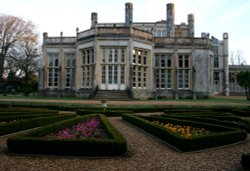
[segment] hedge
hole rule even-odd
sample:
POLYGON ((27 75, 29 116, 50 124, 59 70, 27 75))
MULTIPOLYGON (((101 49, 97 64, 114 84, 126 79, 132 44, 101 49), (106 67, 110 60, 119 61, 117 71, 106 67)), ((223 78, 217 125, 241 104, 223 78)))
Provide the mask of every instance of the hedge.
POLYGON ((59 121, 75 117, 77 115, 73 114, 63 114, 65 115, 56 116, 40 117, 31 119, 27 119, 14 122, 4 124, 0 124, 0 135, 3 135, 12 133, 25 130, 28 129, 34 128, 40 126, 50 124, 59 121))
POLYGON ((241 163, 243 168, 247 170, 250 170, 250 153, 244 153, 246 154, 242 154, 241 159, 241 163))
POLYGON ((76 110, 76 113, 79 115, 83 116, 91 114, 103 114, 108 117, 119 116, 120 116, 124 114, 131 114, 134 112, 127 110, 114 110, 110 109, 106 110, 90 109, 78 109, 80 110, 76 110))
POLYGON ((50 110, 37 110, 33 109, 35 110, 25 111, 24 110, 18 111, 11 111, 13 110, 7 111, 2 111, 0 112, 0 116, 4 116, 17 115, 28 115, 33 114, 31 115, 40 114, 58 114, 59 112, 60 111, 50 110))
POLYGON ((249 132, 250 132, 250 124, 245 120, 238 120, 238 117, 236 122, 231 120, 232 121, 221 120, 214 118, 210 118, 199 116, 194 116, 196 117, 190 116, 174 116, 164 115, 160 115, 160 117, 169 118, 171 118, 183 120, 194 121, 204 123, 209 123, 218 125, 223 126, 236 128, 245 130, 249 132))
POLYGON ((58 155, 91 156, 113 156, 122 155, 127 152, 127 145, 126 141, 123 137, 111 124, 104 115, 87 115, 89 116, 84 116, 66 120, 42 127, 24 134, 9 138, 7 141, 8 149, 9 152, 21 153, 42 154, 58 155), (94 116, 99 116, 101 123, 101 125, 105 132, 108 136, 108 138, 104 139, 89 138, 83 139, 61 139, 45 138, 43 137, 53 131, 57 131, 83 121, 94 116))
POLYGON ((244 140, 245 140, 247 136, 247 132, 243 130, 239 129, 234 129, 211 124, 204 124, 197 122, 187 121, 174 119, 155 117, 140 117, 128 115, 123 115, 122 117, 125 121, 129 122, 161 139, 171 145, 175 147, 181 151, 193 151, 202 149, 207 148, 220 146, 229 144, 244 140), (175 124, 187 125, 191 125, 197 127, 202 127, 210 130, 214 132, 215 130, 215 133, 197 137, 189 138, 185 138, 178 135, 161 126, 153 124, 151 121, 155 121, 156 120, 163 122, 169 122, 175 124))
POLYGON ((57 115, 61 116, 59 114, 55 114, 51 113, 53 114, 47 113, 49 114, 32 114, 26 115, 28 114, 24 115, 18 115, 2 116, 0 114, 0 122, 7 122, 15 120, 19 120, 30 119, 41 117, 55 116, 55 115, 59 116, 57 115))
POLYGON ((250 108, 244 108, 242 109, 234 109, 230 112, 233 113, 235 115, 241 116, 244 117, 250 117, 250 108))

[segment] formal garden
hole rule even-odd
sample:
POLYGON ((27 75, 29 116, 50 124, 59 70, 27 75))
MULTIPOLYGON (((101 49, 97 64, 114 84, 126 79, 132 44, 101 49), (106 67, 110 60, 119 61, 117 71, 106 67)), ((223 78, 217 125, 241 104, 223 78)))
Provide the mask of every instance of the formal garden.
MULTIPOLYGON (((1 156, 10 157, 28 156, 29 160, 37 160, 44 157, 61 158, 70 157, 76 159, 80 158, 86 162, 91 158, 91 162, 97 161, 101 158, 119 161, 124 160, 128 160, 137 155, 133 150, 134 146, 130 144, 130 140, 113 123, 118 121, 133 129, 138 131, 146 136, 153 137, 153 140, 165 146, 171 153, 174 152, 181 157, 181 155, 202 153, 217 150, 223 150, 227 151, 227 148, 239 146, 239 145, 249 143, 248 134, 250 131, 250 108, 246 106, 242 107, 195 106, 136 106, 132 107, 120 106, 113 106, 106 108, 99 106, 86 106, 82 107, 47 104, 41 104, 25 105, 25 103, 0 103, 0 138, 6 139, 5 144, 0 143, 0 148, 1 156), (116 121, 112 120, 116 117, 116 121)), ((250 150, 241 153, 239 160, 238 158, 237 168, 250 169, 250 150)), ((5 166, 5 168, 11 168, 11 166, 5 166)))

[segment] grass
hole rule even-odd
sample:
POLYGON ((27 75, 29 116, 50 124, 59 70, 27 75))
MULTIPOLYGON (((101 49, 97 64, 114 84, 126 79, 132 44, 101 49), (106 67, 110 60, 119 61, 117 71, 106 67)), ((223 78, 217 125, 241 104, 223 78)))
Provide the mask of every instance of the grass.
POLYGON ((48 100, 85 100, 82 98, 77 98, 61 97, 44 97, 36 95, 25 96, 21 95, 8 95, 6 96, 0 95, 0 99, 33 99, 48 100))
MULTIPOLYGON (((250 105, 250 101, 246 100, 244 96, 240 97, 236 97, 230 96, 229 97, 223 96, 216 96, 211 98, 205 99, 191 100, 193 99, 182 99, 176 100, 172 99, 144 100, 133 100, 136 102, 154 102, 151 104, 148 103, 136 105, 137 108, 144 107, 156 107, 169 105, 174 106, 189 106, 196 105, 203 106, 204 103, 209 105, 210 106, 216 105, 221 104, 221 106, 225 106, 242 105, 250 105), (158 101, 161 102, 166 102, 166 104, 156 104, 154 103, 158 101), (187 104, 183 104, 183 103, 178 104, 178 102, 187 102, 187 104), (177 102, 174 104, 170 104, 167 102, 177 102)), ((90 104, 84 104, 84 100, 85 101, 90 99, 77 98, 57 97, 43 97, 36 95, 27 96, 19 95, 10 95, 4 96, 0 95, 0 100, 1 100, 0 104, 7 104, 11 105, 17 103, 15 102, 8 102, 3 100, 6 99, 16 99, 18 103, 22 103, 26 104, 26 105, 39 103, 41 105, 56 105, 68 107, 100 107, 100 103, 90 104), (57 100, 59 102, 39 102, 35 100, 57 100), (35 101, 29 102, 18 102, 18 99, 22 100, 21 99, 33 100, 35 101), (69 100, 73 102, 74 103, 69 103, 65 101, 69 100), (82 104, 77 104, 78 100, 82 102, 82 104)), ((121 106, 117 105, 109 103, 108 107, 112 107, 116 108, 121 106)), ((135 106, 131 100, 131 104, 126 105, 127 108, 135 107, 135 106)))

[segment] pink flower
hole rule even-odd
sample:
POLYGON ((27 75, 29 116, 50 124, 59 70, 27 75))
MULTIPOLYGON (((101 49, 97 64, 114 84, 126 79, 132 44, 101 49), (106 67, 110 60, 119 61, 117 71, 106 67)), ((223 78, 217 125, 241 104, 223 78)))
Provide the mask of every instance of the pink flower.
POLYGON ((45 137, 54 138, 105 138, 106 136, 105 132, 104 131, 101 127, 100 121, 98 117, 93 117, 87 120, 88 121, 77 123, 79 124, 74 125, 70 128, 66 128, 60 131, 56 132, 52 132, 52 133, 45 136, 45 137))

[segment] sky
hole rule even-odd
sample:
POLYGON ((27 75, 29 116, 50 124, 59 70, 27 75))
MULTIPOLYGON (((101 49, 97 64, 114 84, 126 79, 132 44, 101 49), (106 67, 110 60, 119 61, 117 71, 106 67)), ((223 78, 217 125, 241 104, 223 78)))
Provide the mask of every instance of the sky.
POLYGON ((250 33, 250 0, 0 0, 0 14, 14 15, 22 18, 27 21, 31 20, 37 27, 37 32, 39 33, 41 42, 43 32, 47 32, 49 36, 59 36, 62 31, 64 36, 75 36, 77 26, 81 32, 90 28, 91 20, 91 12, 98 12, 98 22, 101 23, 125 22, 125 2, 133 2, 133 22, 154 22, 162 20, 166 20, 166 3, 175 3, 175 24, 187 23, 187 15, 192 13, 195 17, 195 37, 200 37, 202 32, 206 32, 222 41, 223 35, 226 31, 229 35, 229 51, 234 51, 241 50, 246 61, 250 66, 250 33))

